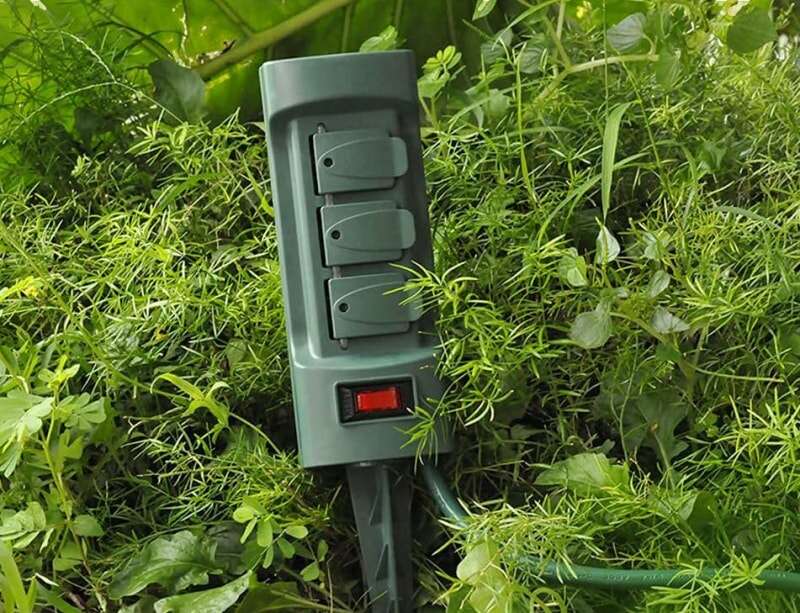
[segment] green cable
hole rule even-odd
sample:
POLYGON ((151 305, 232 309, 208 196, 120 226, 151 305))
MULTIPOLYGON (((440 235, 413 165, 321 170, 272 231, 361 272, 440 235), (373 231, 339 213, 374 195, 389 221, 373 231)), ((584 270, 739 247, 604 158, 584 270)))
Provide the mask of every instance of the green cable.
MULTIPOLYGON (((689 587, 698 580, 711 580, 726 572, 712 567, 703 568, 699 571, 668 569, 663 570, 641 569, 616 569, 564 564, 555 562, 545 562, 534 556, 524 556, 521 561, 539 575, 546 583, 610 589, 643 589, 657 587, 673 587, 682 588, 689 587)), ((461 527, 466 526, 466 515, 440 472, 432 465, 424 465, 422 470, 426 486, 442 514, 449 520, 461 527)), ((800 593, 800 573, 781 571, 763 570, 758 577, 759 583, 753 585, 758 588, 800 593)))

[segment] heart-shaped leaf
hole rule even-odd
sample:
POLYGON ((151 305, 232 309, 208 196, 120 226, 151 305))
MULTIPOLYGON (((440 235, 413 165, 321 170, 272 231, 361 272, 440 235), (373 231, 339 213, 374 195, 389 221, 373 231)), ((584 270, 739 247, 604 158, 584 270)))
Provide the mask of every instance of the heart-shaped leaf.
POLYGON ((595 349, 603 346, 611 336, 612 332, 612 326, 611 317, 608 309, 600 305, 593 311, 578 315, 572 325, 569 335, 571 340, 584 349, 595 349))
POLYGON ((202 78, 194 71, 179 65, 171 60, 157 60, 147 68, 155 86, 155 98, 169 113, 167 120, 198 121, 202 115, 205 91, 205 85, 202 78))
POLYGON ((597 236, 596 241, 595 263, 602 265, 607 264, 615 260, 618 256, 620 252, 620 247, 619 243, 607 227, 602 226, 597 236))
POLYGON ((607 34, 608 43, 616 50, 622 52, 630 51, 636 48, 644 38, 645 34, 646 16, 641 13, 635 13, 626 17, 620 22, 608 29, 607 34))
POLYGON ((777 38, 777 31, 768 9, 757 7, 746 7, 737 14, 728 30, 727 37, 727 44, 735 53, 744 54, 754 52, 766 44, 773 41, 777 38))

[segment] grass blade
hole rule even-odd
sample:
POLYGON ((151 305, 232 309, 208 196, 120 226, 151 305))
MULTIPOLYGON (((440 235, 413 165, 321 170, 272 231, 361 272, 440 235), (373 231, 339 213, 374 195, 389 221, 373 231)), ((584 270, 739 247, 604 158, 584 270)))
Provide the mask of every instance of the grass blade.
POLYGON ((604 134, 603 143, 602 166, 602 204, 603 220, 606 220, 610 206, 610 194, 620 126, 622 118, 632 103, 625 103, 617 106, 610 112, 607 118, 604 134))

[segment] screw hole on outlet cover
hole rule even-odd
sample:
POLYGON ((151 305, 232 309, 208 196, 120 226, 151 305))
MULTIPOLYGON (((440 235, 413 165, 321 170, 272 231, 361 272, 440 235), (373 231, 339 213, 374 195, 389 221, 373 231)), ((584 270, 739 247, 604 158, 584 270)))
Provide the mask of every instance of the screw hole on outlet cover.
POLYGON ((342 312, 347 312, 349 309, 349 304, 345 303, 340 303, 338 307, 339 311, 342 312))
POLYGON ((327 157, 323 159, 323 162, 324 166, 329 168, 333 166, 334 162, 332 158, 328 157, 327 157))
POLYGON ((331 231, 331 238, 335 240, 336 240, 340 239, 341 235, 340 231, 336 230, 335 229, 332 233, 331 231))

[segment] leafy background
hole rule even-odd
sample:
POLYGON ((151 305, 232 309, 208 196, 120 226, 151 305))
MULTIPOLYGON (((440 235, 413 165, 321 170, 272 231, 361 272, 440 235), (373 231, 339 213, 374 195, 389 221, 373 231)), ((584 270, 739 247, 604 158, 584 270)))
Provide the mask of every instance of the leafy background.
MULTIPOLYGON (((265 59, 355 50, 366 40, 390 24, 403 33, 404 40, 424 59, 447 43, 469 46, 470 32, 460 27, 461 21, 470 14, 468 3, 451 0, 325 0, 283 0, 268 2, 217 0, 126 2, 107 0, 96 2, 57 0, 43 3, 24 0, 8 0, 0 4, 0 48, 4 48, 2 55, 22 65, 36 62, 24 35, 28 30, 45 27, 62 28, 95 44, 111 40, 117 51, 124 54, 124 74, 133 79, 155 60, 169 60, 195 71, 207 88, 205 110, 211 120, 221 120, 240 107, 242 118, 254 118, 260 113, 257 68, 265 59), (223 51, 250 46, 250 51, 232 60, 223 51)), ((182 87, 177 76, 169 87, 182 87)), ((34 73, 32 87, 38 86, 34 73)))
MULTIPOLYGON (((443 374, 454 386, 428 416, 447 418, 456 429, 459 448, 446 465, 472 515, 463 531, 441 526, 432 503, 420 492, 414 514, 419 609, 473 612, 665 610, 706 611, 797 611, 791 596, 751 589, 762 568, 797 568, 799 341, 797 203, 800 199, 797 7, 793 2, 671 2, 652 0, 509 2, 225 2, 2 3, 0 255, 0 592, 5 608, 20 611, 362 611, 364 607, 352 521, 338 471, 304 472, 296 465, 273 215, 254 69, 266 57, 392 47, 404 39, 418 51, 423 132, 437 265, 411 281, 439 309, 443 374), (683 589, 620 593, 542 585, 530 554, 544 560, 633 568, 724 568, 726 573, 683 589), (270 42, 217 71, 253 38, 270 42), (311 8, 322 12, 296 30, 285 24, 311 8)), ((430 423, 425 414, 415 436, 425 440, 430 423)))

